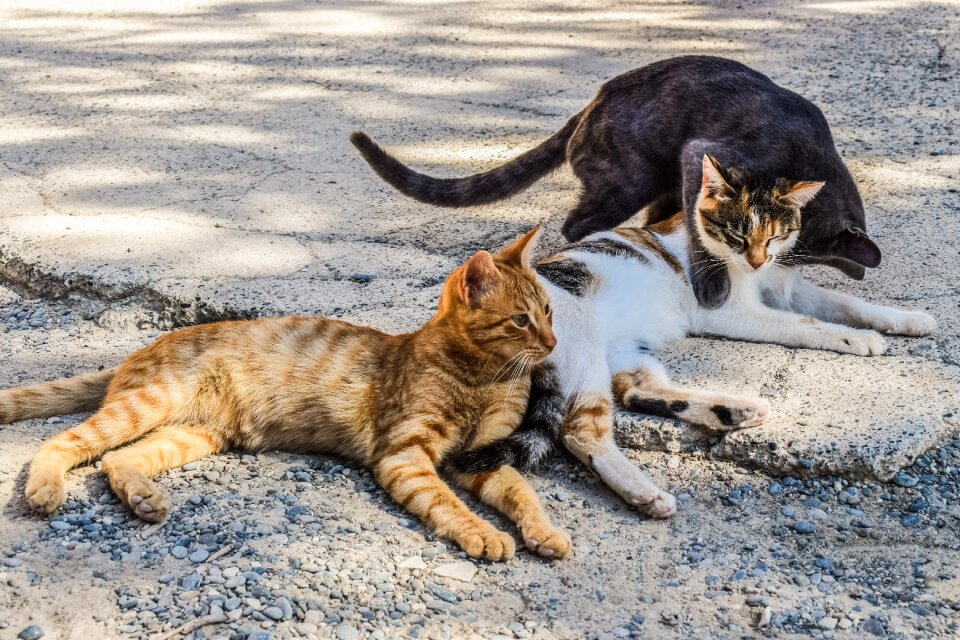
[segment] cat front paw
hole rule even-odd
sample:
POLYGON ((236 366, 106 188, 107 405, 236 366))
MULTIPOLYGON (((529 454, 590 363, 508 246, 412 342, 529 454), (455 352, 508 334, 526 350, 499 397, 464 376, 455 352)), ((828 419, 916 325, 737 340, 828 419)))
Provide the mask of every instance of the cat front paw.
POLYGON ((715 429, 723 431, 755 427, 762 425, 771 412, 771 406, 767 400, 759 398, 749 398, 729 397, 710 407, 711 414, 709 424, 704 425, 715 429))
POLYGON ((506 561, 513 557, 515 552, 515 542, 511 536, 497 529, 483 520, 468 527, 453 537, 456 542, 470 557, 492 561, 506 561))
POLYGON ((127 482, 123 488, 123 492, 120 496, 123 500, 140 519, 149 522, 161 522, 166 519, 170 509, 170 502, 164 490, 157 486, 149 479, 142 477, 127 482))
POLYGON ((543 525, 526 527, 523 531, 524 541, 528 549, 544 557, 562 559, 569 555, 572 545, 571 537, 565 530, 548 523, 543 525))
POLYGON ((886 342, 882 335, 875 331, 869 330, 858 330, 843 334, 838 337, 837 351, 862 356, 873 356, 882 355, 886 349, 886 342))
POLYGON ((676 514, 676 500, 674 496, 664 491, 660 490, 655 497, 647 502, 635 504, 636 506, 651 518, 660 519, 666 519, 676 514))
POLYGON ((61 507, 65 500, 65 491, 63 478, 57 474, 47 470, 40 470, 30 473, 26 487, 25 494, 30 507, 48 514, 52 513, 61 507))
POLYGON ((937 328, 937 320, 932 316, 924 312, 916 311, 904 311, 899 314, 891 328, 885 330, 886 333, 900 335, 917 337, 929 335, 935 332, 937 328))

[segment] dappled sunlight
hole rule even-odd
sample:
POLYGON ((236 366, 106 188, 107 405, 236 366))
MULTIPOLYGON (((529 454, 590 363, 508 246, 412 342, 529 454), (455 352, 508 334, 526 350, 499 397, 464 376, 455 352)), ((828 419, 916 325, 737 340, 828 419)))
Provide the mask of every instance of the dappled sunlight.
POLYGON ((299 270, 313 262, 310 253, 294 240, 267 234, 228 232, 212 233, 213 227, 206 228, 170 220, 110 213, 94 216, 71 216, 55 215, 9 219, 5 225, 8 230, 32 238, 26 251, 41 247, 59 252, 58 268, 67 271, 78 269, 98 271, 110 281, 115 273, 153 263, 149 272, 139 271, 141 277, 155 278, 173 273, 186 277, 229 277, 282 276, 299 270))
POLYGON ((392 144, 387 140, 377 140, 389 148, 390 152, 401 158, 418 163, 482 166, 486 163, 499 163, 514 157, 539 144, 549 133, 540 138, 532 138, 526 143, 514 140, 511 144, 492 142, 479 143, 475 141, 452 139, 445 140, 442 145, 427 141, 411 145, 401 144, 392 144))
POLYGON ((882 190, 889 192, 908 192, 955 188, 960 180, 960 154, 950 156, 928 157, 913 159, 893 160, 887 159, 873 160, 860 166, 857 172, 864 178, 879 185, 882 190))
POLYGON ((406 33, 415 28, 418 21, 413 14, 404 19, 396 15, 386 16, 374 6, 369 9, 356 9, 350 10, 321 8, 301 9, 296 12, 296 19, 292 21, 290 12, 257 12, 257 22, 265 27, 286 33, 315 35, 322 34, 341 36, 367 36, 388 37, 406 33))
POLYGON ((25 145, 43 142, 62 141, 87 135, 87 130, 78 127, 70 128, 38 124, 33 126, 5 127, 0 127, 0 145, 25 145))
POLYGON ((930 4, 929 0, 843 0, 834 2, 815 2, 804 5, 807 10, 854 14, 870 14, 888 12, 894 10, 901 10, 930 4))
MULTIPOLYGON (((590 101, 604 79, 672 54, 715 53, 745 60, 792 88, 824 93, 841 149, 865 137, 862 116, 870 111, 870 130, 917 115, 936 126, 939 114, 923 100, 876 89, 887 77, 862 76, 843 67, 825 74, 823 47, 810 45, 804 26, 826 14, 842 22, 855 5, 895 26, 898 13, 916 6, 909 2, 820 3, 732 9, 726 3, 684 2, 593 3, 562 11, 555 5, 460 1, 326 2, 197 0, 142 7, 115 0, 62 5, 62 0, 12 1, 0 10, 0 41, 11 55, 0 56, 0 98, 8 124, 0 135, 0 160, 46 190, 28 197, 8 197, 22 208, 16 215, 40 217, 62 211, 93 218, 103 213, 125 238, 129 218, 139 216, 196 229, 248 229, 278 233, 315 233, 338 240, 382 232, 399 244, 424 242, 417 229, 427 219, 441 231, 449 213, 400 197, 371 172, 346 139, 351 130, 363 129, 414 167, 441 176, 457 176, 489 169, 538 144, 590 101), (874 89, 869 106, 843 101, 842 87, 857 82, 874 89)), ((473 230, 458 235, 484 237, 490 224, 529 223, 562 214, 576 198, 577 181, 563 172, 505 203, 459 211, 456 220, 473 230)), ((856 151, 850 157, 869 189, 910 192, 945 188, 957 168, 956 156, 913 158, 914 148, 878 160, 856 151)), ((817 23, 840 39, 859 23, 817 23)), ((870 38, 862 55, 882 60, 883 50, 870 38)), ((158 254, 156 262, 172 272, 179 268, 175 258, 158 254)), ((897 58, 897 73, 910 74, 913 60, 897 58)), ((78 245, 96 253, 90 230, 78 245)), ((60 232, 69 238, 81 229, 64 224, 60 232)), ((21 190, 25 180, 1 182, 21 190)), ((219 249, 211 255, 233 265, 219 249)))
POLYGON ((47 173, 46 178, 66 190, 75 190, 92 187, 105 188, 120 187, 128 185, 148 185, 162 182, 169 177, 163 172, 146 170, 141 168, 131 166, 125 167, 118 167, 99 162, 80 164, 57 168, 47 173))
POLYGON ((205 124, 181 127, 171 130, 161 131, 157 134, 174 140, 181 140, 185 138, 195 142, 210 144, 221 144, 238 147, 256 145, 273 147, 286 141, 286 137, 268 132, 256 130, 252 128, 229 124, 205 124))

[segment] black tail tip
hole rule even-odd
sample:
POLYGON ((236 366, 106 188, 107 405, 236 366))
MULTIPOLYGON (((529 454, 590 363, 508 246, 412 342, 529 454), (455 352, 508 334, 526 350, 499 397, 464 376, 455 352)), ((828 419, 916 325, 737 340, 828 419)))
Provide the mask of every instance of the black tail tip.
POLYGON ((350 142, 357 148, 362 150, 371 148, 376 146, 368 135, 361 131, 355 131, 349 135, 350 142))

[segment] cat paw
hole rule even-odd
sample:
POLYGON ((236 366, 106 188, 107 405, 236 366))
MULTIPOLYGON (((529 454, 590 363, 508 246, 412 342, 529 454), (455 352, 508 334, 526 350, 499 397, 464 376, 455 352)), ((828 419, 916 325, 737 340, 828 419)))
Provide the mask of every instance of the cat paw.
POLYGON ((484 522, 456 536, 455 540, 463 551, 467 553, 470 557, 492 561, 503 561, 511 559, 515 552, 515 542, 511 536, 484 522))
POLYGON ((673 516, 676 512, 676 499, 670 494, 659 489, 657 495, 651 499, 634 502, 634 506, 650 517, 656 519, 665 519, 673 516))
POLYGON ((26 498, 31 507, 48 514, 52 513, 61 507, 66 498, 63 477, 48 471, 39 471, 30 474, 25 491, 26 498))
POLYGON ((707 426, 720 430, 733 430, 760 426, 767 418, 771 412, 771 406, 767 400, 760 398, 753 399, 731 398, 712 406, 710 410, 713 415, 713 420, 707 426))
POLYGON ((170 509, 170 502, 165 492, 146 477, 128 479, 124 480, 119 496, 140 519, 149 522, 162 522, 167 516, 170 509))
POLYGON ((882 335, 873 330, 861 330, 839 336, 839 346, 838 350, 844 353, 862 356, 871 356, 882 355, 886 349, 886 342, 882 335))
POLYGON ((538 527, 527 527, 523 532, 524 541, 528 549, 544 557, 551 558, 564 558, 568 556, 571 550, 572 542, 570 535, 564 530, 549 524, 538 527))
POLYGON ((897 319, 889 329, 885 329, 885 333, 900 335, 917 337, 929 335, 935 332, 937 328, 937 322, 935 318, 925 312, 913 311, 905 311, 898 315, 897 319))

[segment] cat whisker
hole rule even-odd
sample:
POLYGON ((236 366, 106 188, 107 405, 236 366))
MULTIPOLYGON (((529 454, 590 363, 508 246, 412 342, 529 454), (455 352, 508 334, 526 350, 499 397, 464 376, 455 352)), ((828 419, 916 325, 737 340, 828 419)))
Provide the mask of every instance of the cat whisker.
POLYGON ((496 372, 492 382, 495 383, 501 379, 501 372, 505 375, 509 375, 509 373, 513 367, 513 363, 525 353, 525 350, 519 352, 505 362, 496 372))

